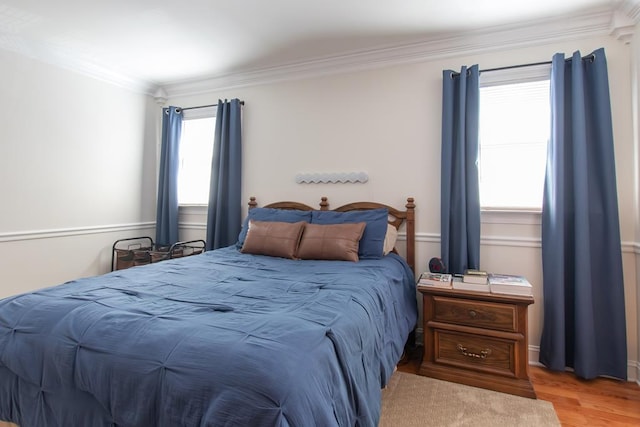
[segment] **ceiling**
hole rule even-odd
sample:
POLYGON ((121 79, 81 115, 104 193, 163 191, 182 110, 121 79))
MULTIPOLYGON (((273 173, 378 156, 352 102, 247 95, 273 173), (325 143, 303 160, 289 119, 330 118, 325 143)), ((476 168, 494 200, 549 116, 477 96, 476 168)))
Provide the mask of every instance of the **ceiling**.
POLYGON ((495 0, 326 0, 313 2, 305 0, 62 0, 0 0, 0 48, 50 62, 144 82, 154 86, 275 68, 343 55, 405 45, 461 32, 580 13, 601 8, 614 8, 620 3, 636 0, 537 0, 529 1, 495 0))

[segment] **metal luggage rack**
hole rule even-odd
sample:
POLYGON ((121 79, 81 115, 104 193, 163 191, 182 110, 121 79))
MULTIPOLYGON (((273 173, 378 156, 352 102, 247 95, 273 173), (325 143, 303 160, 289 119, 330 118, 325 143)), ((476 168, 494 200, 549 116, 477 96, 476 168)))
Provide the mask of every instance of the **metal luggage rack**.
POLYGON ((194 240, 177 242, 171 245, 156 245, 151 237, 145 236, 115 240, 112 249, 112 254, 111 271, 124 269, 135 266, 148 264, 170 259, 189 256, 199 254, 205 251, 205 240, 194 240))

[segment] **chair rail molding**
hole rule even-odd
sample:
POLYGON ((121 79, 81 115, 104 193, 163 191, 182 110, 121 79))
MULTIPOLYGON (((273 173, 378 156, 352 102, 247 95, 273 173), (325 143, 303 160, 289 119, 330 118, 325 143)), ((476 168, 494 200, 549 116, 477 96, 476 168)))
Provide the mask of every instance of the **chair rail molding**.
POLYGON ((104 233, 111 233, 155 228, 155 221, 144 222, 125 224, 118 224, 78 227, 54 229, 36 230, 0 233, 0 243, 8 242, 55 238, 104 233))

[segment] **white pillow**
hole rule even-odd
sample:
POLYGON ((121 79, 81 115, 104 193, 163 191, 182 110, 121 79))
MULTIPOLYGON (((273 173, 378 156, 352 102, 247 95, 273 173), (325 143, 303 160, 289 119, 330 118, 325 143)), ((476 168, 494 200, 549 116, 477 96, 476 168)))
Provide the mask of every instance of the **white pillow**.
POLYGON ((398 234, 397 230, 392 224, 388 224, 387 230, 384 241, 383 248, 383 255, 387 255, 389 253, 394 249, 398 234))

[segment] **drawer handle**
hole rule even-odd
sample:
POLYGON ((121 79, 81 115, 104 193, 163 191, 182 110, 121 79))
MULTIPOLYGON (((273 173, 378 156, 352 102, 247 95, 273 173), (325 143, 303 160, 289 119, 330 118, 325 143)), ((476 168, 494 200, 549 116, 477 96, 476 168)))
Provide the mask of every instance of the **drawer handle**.
POLYGON ((482 350, 478 353, 469 352, 466 347, 460 344, 457 344, 457 349, 465 356, 473 358, 484 359, 491 354, 491 349, 488 349, 482 350))
POLYGON ((477 316, 477 312, 473 310, 469 310, 469 315, 471 318, 475 318, 477 316))

